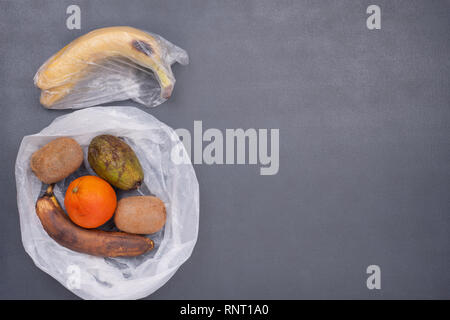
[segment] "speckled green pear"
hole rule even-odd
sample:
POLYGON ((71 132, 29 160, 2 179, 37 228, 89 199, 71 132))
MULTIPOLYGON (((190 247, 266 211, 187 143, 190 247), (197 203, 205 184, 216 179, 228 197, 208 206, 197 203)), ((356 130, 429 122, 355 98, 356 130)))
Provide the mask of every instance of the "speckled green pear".
POLYGON ((143 181, 144 175, 142 167, 135 153, 128 144, 121 139, 111 135, 100 135, 91 140, 88 151, 88 162, 97 175, 107 181, 112 185, 123 190, 131 190, 139 187, 143 181))

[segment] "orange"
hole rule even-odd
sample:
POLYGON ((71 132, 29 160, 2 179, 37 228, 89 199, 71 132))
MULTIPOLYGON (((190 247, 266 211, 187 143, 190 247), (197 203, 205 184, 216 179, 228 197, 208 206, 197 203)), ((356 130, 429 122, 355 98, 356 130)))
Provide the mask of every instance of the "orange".
POLYGON ((107 222, 114 214, 117 204, 117 199, 115 191, 108 182, 96 176, 82 176, 71 182, 66 192, 64 201, 65 207, 70 218, 75 224, 85 228, 96 228, 107 222))

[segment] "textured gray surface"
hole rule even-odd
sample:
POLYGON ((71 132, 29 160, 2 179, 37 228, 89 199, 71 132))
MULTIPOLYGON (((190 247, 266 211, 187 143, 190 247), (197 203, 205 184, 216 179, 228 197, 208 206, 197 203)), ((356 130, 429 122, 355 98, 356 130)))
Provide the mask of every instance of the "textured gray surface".
POLYGON ((449 1, 286 1, 142 1, 0 1, 0 135, 1 190, 0 257, 0 298, 76 298, 68 290, 34 266, 21 244, 14 177, 14 162, 22 136, 40 131, 56 117, 71 111, 48 111, 38 104, 39 91, 33 87, 32 77, 39 66, 52 54, 79 35, 99 27, 115 25, 130 25, 160 34, 190 52, 191 63, 188 67, 174 66, 177 83, 172 100, 149 112, 172 127, 192 129, 194 120, 202 120, 204 128, 280 128, 280 172, 274 176, 260 176, 258 166, 238 165, 195 165, 200 185, 201 202, 199 239, 192 256, 166 285, 150 297, 154 299, 239 298, 450 298, 450 160, 449 1), (70 31, 65 28, 66 6, 79 3, 82 13, 82 31, 70 31), (370 32, 365 25, 368 4, 379 4, 382 9, 382 30, 370 32), (366 287, 366 267, 371 264, 381 265, 383 289, 370 291, 366 287))

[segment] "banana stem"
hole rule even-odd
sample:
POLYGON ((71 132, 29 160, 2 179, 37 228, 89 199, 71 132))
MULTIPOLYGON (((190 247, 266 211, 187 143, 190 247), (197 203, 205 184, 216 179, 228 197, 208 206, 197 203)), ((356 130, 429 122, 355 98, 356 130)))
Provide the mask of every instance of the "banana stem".
POLYGON ((47 188, 45 194, 45 195, 50 196, 54 195, 53 194, 54 184, 50 184, 47 188))

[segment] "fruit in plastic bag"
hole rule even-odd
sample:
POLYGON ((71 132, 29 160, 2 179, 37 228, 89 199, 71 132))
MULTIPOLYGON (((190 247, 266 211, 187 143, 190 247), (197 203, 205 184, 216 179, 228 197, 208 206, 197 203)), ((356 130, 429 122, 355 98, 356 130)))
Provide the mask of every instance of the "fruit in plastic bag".
MULTIPOLYGON (((175 131, 148 113, 135 107, 101 106, 80 110, 59 116, 47 127, 38 133, 24 137, 18 152, 15 169, 17 201, 20 218, 20 229, 22 242, 25 250, 37 267, 47 273, 72 292, 83 299, 137 299, 150 295, 167 282, 191 255, 197 241, 199 222, 199 187, 195 172, 183 145, 175 131), (57 183, 54 188, 54 194, 62 206, 64 202, 64 194, 70 182, 81 175, 94 174, 86 158, 88 146, 93 138, 106 133, 116 136, 124 136, 137 155, 144 171, 144 180, 141 187, 135 191, 119 192, 126 195, 154 195, 163 201, 166 207, 167 219, 163 229, 151 236, 155 248, 135 257, 126 257, 106 258, 75 252, 60 245, 48 235, 36 213, 36 202, 43 190, 42 182, 34 175, 30 168, 30 159, 33 153, 47 143, 58 137, 72 136, 81 146, 85 153, 85 161, 76 173, 57 183), (73 287, 71 280, 73 275, 70 271, 75 265, 80 272, 80 287, 73 287), (187 159, 187 163, 172 162, 172 156, 174 149, 187 159)), ((107 227, 103 230, 116 231, 107 227)), ((83 230, 89 232, 96 230, 83 230)))
POLYGON ((96 176, 87 175, 78 178, 71 182, 66 192, 64 201, 65 207, 70 218, 74 223, 84 228, 96 228, 107 222, 114 214, 117 204, 117 198, 114 189, 104 180, 96 176))
POLYGON ((152 196, 133 196, 131 197, 123 198, 118 203, 114 218, 115 225, 122 231, 137 234, 151 234, 160 231, 163 227, 166 221, 166 209, 163 201, 156 197, 152 196))
POLYGON ((88 151, 88 160, 91 167, 97 175, 104 179, 117 188, 124 190, 129 190, 138 188, 144 179, 144 173, 141 165, 135 153, 128 144, 126 144, 123 140, 111 135, 101 135, 95 137, 90 143, 88 151))
MULTIPOLYGON (((131 27, 122 26, 97 29, 90 32, 73 41, 58 52, 42 65, 36 74, 34 80, 36 86, 42 89, 40 101, 46 108, 52 108, 64 98, 76 91, 75 101, 82 107, 94 105, 101 102, 121 100, 115 96, 117 90, 123 89, 132 91, 133 86, 126 82, 136 82, 131 73, 126 75, 126 68, 139 69, 139 66, 152 71, 160 87, 160 96, 162 100, 154 102, 158 104, 171 96, 175 83, 175 79, 171 70, 171 64, 177 61, 183 64, 187 64, 188 58, 186 52, 160 37, 131 27), (86 78, 96 78, 97 75, 101 79, 89 84, 82 84, 86 78), (102 73, 105 69, 108 73, 116 73, 120 78, 114 77, 110 79, 102 73), (112 65, 102 65, 103 61, 109 59, 115 61, 112 65), (74 88, 81 83, 81 87, 78 91, 74 88), (100 65, 100 69, 92 68, 100 65), (127 60, 120 60, 116 58, 124 58, 127 60), (123 64, 127 65, 124 70, 123 64), (95 89, 96 92, 88 89, 95 89)), ((68 100, 66 104, 56 108, 74 108, 69 104, 73 101, 68 100)))
POLYGON ((31 158, 30 164, 32 170, 41 181, 47 184, 55 183, 65 178, 78 169, 83 161, 83 152, 81 147, 74 139, 67 137, 60 137, 48 143, 34 153, 31 158))
POLYGON ((140 255, 154 248, 153 240, 144 237, 120 232, 109 232, 97 230, 88 230, 77 226, 68 218, 66 213, 62 209, 53 193, 53 186, 50 186, 42 197, 39 198, 36 204, 36 213, 39 218, 44 229, 51 238, 61 245, 71 250, 96 256, 107 257, 131 257, 140 255))

